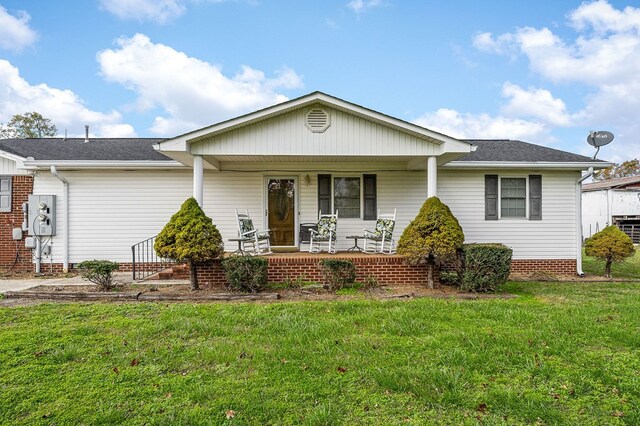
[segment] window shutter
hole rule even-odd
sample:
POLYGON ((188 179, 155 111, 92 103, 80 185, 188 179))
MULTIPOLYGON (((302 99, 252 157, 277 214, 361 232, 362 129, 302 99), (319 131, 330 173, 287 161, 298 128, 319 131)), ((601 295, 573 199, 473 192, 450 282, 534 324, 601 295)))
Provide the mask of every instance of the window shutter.
POLYGON ((485 175, 485 220, 498 220, 498 175, 485 175))
POLYGON ((318 208, 322 214, 331 214, 331 175, 326 175, 318 174, 318 208))
POLYGON ((529 175, 529 220, 542 220, 542 175, 529 175))
POLYGON ((0 177, 0 212, 11 212, 12 202, 12 178, 9 176, 0 177))
POLYGON ((377 198, 376 175, 372 174, 364 174, 363 177, 364 185, 363 183, 364 203, 364 220, 377 220, 377 198))

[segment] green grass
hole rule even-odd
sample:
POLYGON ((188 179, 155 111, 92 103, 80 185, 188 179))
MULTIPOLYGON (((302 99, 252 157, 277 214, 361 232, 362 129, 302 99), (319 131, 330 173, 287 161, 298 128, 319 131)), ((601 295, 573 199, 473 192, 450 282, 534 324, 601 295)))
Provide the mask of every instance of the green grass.
MULTIPOLYGON (((613 263, 611 271, 612 277, 619 278, 625 278, 640 279, 640 248, 636 247, 636 251, 634 255, 621 263, 613 263)), ((589 256, 585 256, 583 248, 583 270, 586 274, 603 276, 605 262, 589 256)))
POLYGON ((305 424, 309 425, 396 424, 640 424, 640 283, 509 283, 504 290, 521 295, 517 299, 465 301, 420 299, 405 301, 354 300, 341 302, 296 302, 265 304, 47 304, 18 308, 0 308, 0 421, 4 424, 305 424), (235 417, 226 419, 230 409, 235 417))

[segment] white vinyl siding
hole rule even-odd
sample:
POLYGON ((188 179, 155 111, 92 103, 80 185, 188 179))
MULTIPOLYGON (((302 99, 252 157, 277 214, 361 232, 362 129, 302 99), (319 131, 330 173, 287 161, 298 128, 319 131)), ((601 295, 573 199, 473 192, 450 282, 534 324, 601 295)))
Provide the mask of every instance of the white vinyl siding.
MULTIPOLYGON (((131 245, 157 234, 185 200, 193 194, 192 170, 113 171, 61 171, 70 183, 70 263, 91 259, 107 259, 122 262, 131 262, 131 245)), ((467 242, 501 242, 513 248, 515 259, 574 259, 576 252, 575 217, 575 184, 578 172, 554 172, 542 173, 544 184, 542 221, 532 221, 516 218, 494 222, 484 220, 484 175, 501 171, 441 171, 438 180, 438 194, 456 216, 464 230, 467 242)), ((315 222, 318 214, 317 195, 317 175, 335 172, 315 169, 312 164, 298 164, 296 172, 279 173, 275 171, 204 172, 204 210, 221 232, 227 252, 235 250, 236 244, 227 241, 238 234, 234 209, 247 209, 257 227, 266 228, 265 203, 265 177, 283 175, 297 177, 299 210, 298 223, 315 222), (305 181, 307 173, 311 179, 305 181)), ((397 209, 397 225, 394 236, 397 241, 406 225, 414 219, 426 197, 426 172, 410 171, 377 171, 377 207, 385 214, 397 209)), ((52 239, 53 263, 62 263, 63 207, 62 184, 47 172, 40 172, 34 180, 34 194, 57 194, 57 235, 52 239)), ((345 250, 353 244, 346 236, 361 235, 364 229, 371 229, 375 223, 357 218, 341 218, 337 224, 338 250, 345 250)), ((344 163, 340 166, 353 172, 340 172, 339 176, 357 176, 362 174, 363 164, 344 163)))
POLYGON ((526 176, 531 173, 541 174, 544 185, 542 193, 542 220, 531 221, 524 218, 509 218, 509 220, 487 221, 484 215, 484 174, 496 174, 502 176, 513 176, 513 172, 501 170, 455 171, 454 170, 439 171, 438 182, 438 194, 440 199, 449 206, 458 219, 465 234, 466 242, 477 242, 481 243, 498 242, 505 244, 513 249, 515 259, 576 259, 576 223, 575 186, 580 172, 564 171, 551 171, 547 172, 531 171, 523 171, 521 175, 526 176))
POLYGON ((321 133, 310 131, 305 124, 308 109, 300 109, 244 127, 192 144, 190 149, 192 154, 223 156, 246 155, 257 156, 261 155, 278 156, 384 156, 389 155, 412 156, 427 156, 441 153, 442 146, 352 114, 322 106, 331 116, 331 125, 321 133))

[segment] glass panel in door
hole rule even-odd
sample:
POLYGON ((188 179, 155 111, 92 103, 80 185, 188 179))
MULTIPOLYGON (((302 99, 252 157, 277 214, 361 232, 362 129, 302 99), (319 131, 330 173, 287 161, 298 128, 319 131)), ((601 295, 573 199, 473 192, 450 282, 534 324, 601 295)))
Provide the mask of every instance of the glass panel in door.
POLYGON ((268 205, 267 209, 268 213, 268 227, 270 230, 271 246, 295 246, 295 179, 278 179, 270 178, 267 182, 268 205))

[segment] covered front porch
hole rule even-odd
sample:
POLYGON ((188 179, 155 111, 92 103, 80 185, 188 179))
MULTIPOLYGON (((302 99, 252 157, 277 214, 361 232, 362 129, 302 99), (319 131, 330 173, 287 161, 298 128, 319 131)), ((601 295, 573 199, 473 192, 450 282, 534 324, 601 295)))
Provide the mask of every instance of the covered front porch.
POLYGON ((305 249, 300 237, 301 225, 318 221, 318 212, 338 214, 337 236, 338 250, 345 251, 354 244, 347 236, 358 235, 375 226, 377 214, 397 211, 397 237, 415 216, 426 198, 437 195, 439 166, 471 152, 474 148, 467 143, 316 91, 309 95, 168 140, 156 145, 157 150, 193 169, 193 196, 213 220, 225 240, 225 251, 233 251, 237 248, 231 239, 239 235, 235 210, 248 213, 257 228, 270 230, 272 246, 290 249, 305 249))

